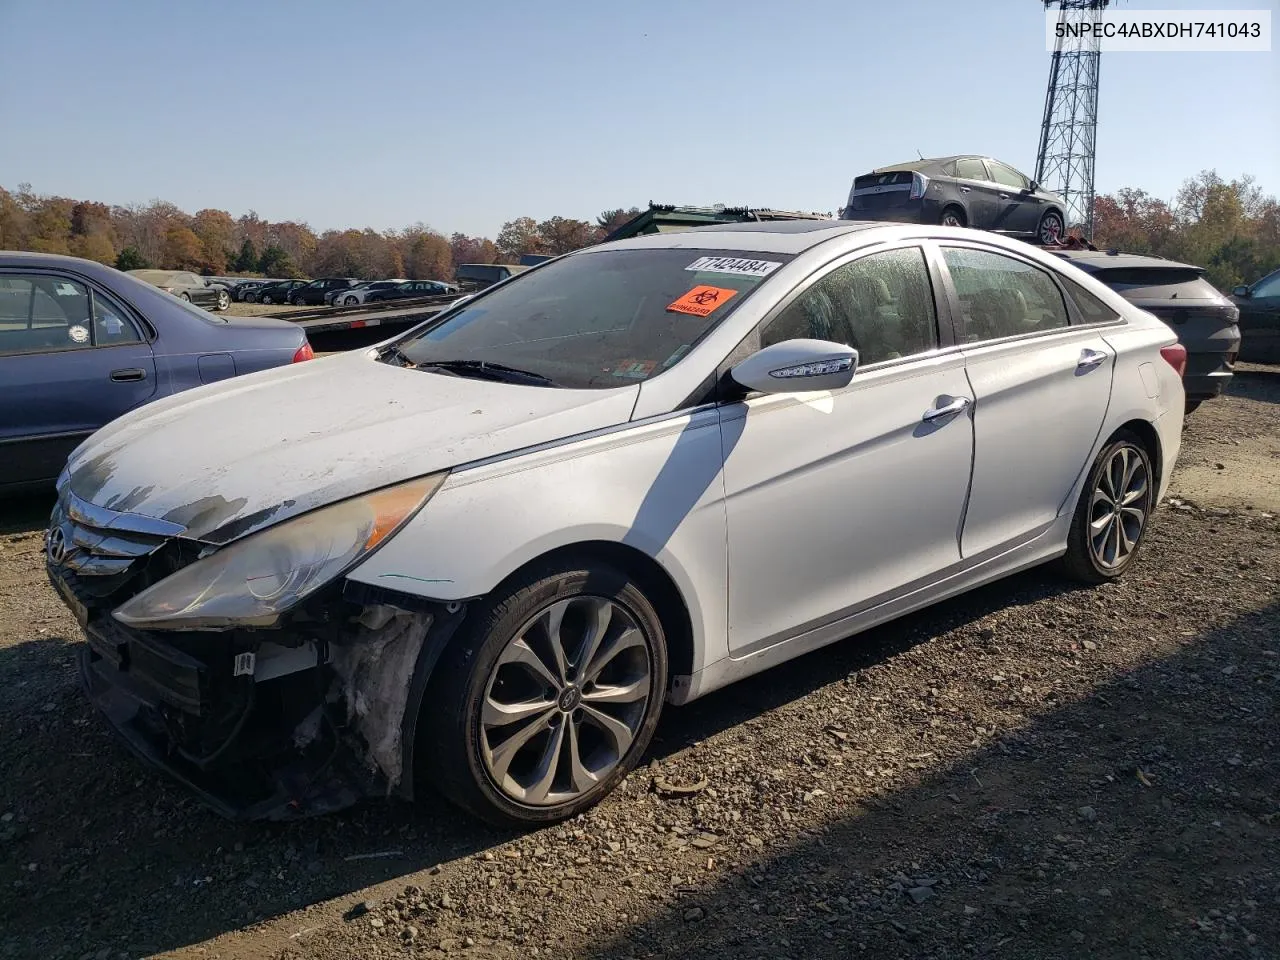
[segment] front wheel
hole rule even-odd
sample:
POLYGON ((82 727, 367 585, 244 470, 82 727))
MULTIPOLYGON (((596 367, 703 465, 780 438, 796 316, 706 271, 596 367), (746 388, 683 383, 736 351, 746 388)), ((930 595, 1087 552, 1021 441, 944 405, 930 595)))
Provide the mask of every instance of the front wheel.
POLYGON ((217 301, 215 307, 215 311, 224 311, 228 309, 230 305, 230 297, 226 290, 221 290, 218 295, 217 301))
POLYGON ((657 611, 634 578, 608 564, 592 562, 567 568, 543 569, 483 602, 445 652, 425 698, 417 742, 422 745, 417 771, 460 807, 499 826, 532 827, 569 819, 599 802, 633 769, 649 744, 662 707, 667 677, 665 634, 657 611))
POLYGON ((1078 502, 1068 538, 1068 550, 1062 561, 1066 573, 1073 578, 1088 583, 1100 583, 1119 578, 1131 564, 1138 553, 1154 504, 1154 477, 1149 453, 1136 436, 1123 431, 1104 447, 1095 461, 1078 502))
POLYGON ((295 306, 300 306, 302 303, 301 299, 295 296, 289 298, 289 303, 295 306))
POLYGON ((1051 210, 1043 214, 1038 227, 1037 236, 1041 244, 1050 245, 1058 243, 1064 232, 1064 223, 1061 215, 1055 211, 1051 210))
POLYGON ((358 296, 350 295, 344 299, 343 304, 347 306, 351 306, 359 304, 358 296))
POLYGON ((190 294, 184 292, 180 294, 180 299, 181 299, 189 303, 191 302, 190 294))

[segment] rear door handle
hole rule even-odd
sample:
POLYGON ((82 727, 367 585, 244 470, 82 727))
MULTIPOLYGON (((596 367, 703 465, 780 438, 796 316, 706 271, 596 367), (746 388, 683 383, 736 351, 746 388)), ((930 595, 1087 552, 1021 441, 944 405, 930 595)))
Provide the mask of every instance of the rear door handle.
POLYGON ((1097 351, 1086 348, 1081 353, 1077 366, 1077 370, 1088 370, 1096 367, 1108 359, 1109 354, 1103 351, 1097 351))
POLYGON ((967 193, 971 191, 971 188, 966 186, 961 186, 960 188, 961 192, 967 193))
POLYGON ((110 375, 111 380, 117 382, 132 382, 144 380, 146 375, 144 370, 140 368, 125 368, 112 371, 110 375))
POLYGON ((922 419, 926 422, 932 422, 944 419, 959 413, 966 409, 971 401, 965 397, 953 397, 947 402, 929 409, 924 413, 922 419))

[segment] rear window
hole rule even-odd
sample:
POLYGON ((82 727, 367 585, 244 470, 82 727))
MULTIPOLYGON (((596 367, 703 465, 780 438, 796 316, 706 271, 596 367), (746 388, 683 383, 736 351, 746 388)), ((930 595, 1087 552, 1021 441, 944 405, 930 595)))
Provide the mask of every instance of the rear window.
POLYGON ((1156 299, 1215 299, 1220 295, 1196 268, 1181 266, 1153 266, 1149 267, 1117 267, 1095 271, 1093 275, 1100 281, 1129 298, 1156 299))
POLYGON ((584 252, 546 264, 479 295, 432 325, 397 344, 399 354, 412 365, 475 360, 503 365, 546 378, 551 386, 604 389, 622 386, 652 378, 680 361, 689 349, 736 310, 764 282, 792 256, 774 253, 676 248, 584 252))
POLYGON ((860 176, 855 179, 854 188, 859 189, 866 187, 885 186, 908 184, 912 182, 912 173, 909 169, 882 173, 873 173, 860 176))

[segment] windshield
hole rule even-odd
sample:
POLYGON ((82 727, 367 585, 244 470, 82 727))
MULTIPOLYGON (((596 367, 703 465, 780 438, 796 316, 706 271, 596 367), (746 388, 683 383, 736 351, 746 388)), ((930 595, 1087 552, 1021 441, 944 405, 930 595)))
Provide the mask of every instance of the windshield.
POLYGON ((698 341, 736 309, 775 270, 793 257, 784 254, 671 248, 591 251, 551 262, 476 297, 438 323, 398 343, 393 355, 401 362, 427 367, 443 362, 480 361, 534 374, 551 385, 578 388, 610 388, 645 380, 673 366, 698 341))

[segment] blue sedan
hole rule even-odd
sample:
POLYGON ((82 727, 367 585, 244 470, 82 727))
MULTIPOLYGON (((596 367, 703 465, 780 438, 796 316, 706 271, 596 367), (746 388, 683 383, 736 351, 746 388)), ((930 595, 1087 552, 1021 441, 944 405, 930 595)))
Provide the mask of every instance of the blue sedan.
POLYGON ((71 451, 94 431, 137 406, 204 384, 314 357, 304 331, 283 320, 217 316, 124 273, 92 261, 47 254, 0 252, 0 495, 53 483, 71 451))

